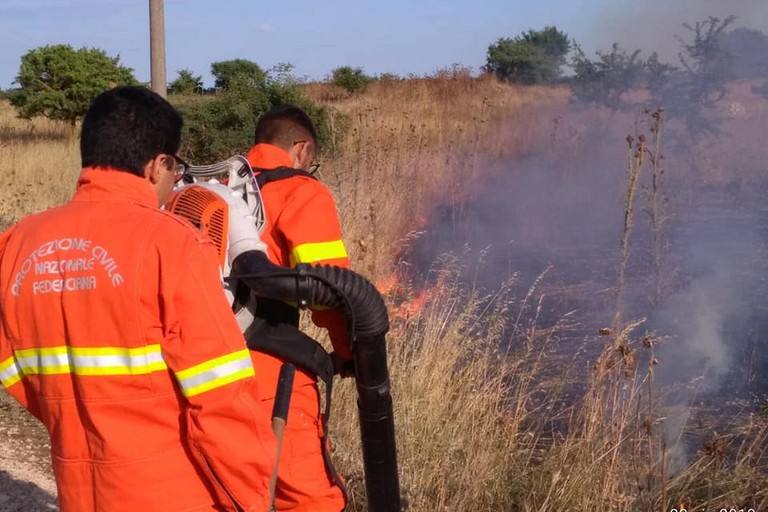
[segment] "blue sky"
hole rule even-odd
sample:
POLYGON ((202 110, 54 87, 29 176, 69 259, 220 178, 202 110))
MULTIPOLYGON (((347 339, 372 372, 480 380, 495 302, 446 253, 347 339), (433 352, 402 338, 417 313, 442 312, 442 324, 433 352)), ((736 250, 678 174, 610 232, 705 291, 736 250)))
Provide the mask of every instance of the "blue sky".
MULTIPOLYGON (((179 69, 187 68, 203 76, 206 85, 212 85, 209 69, 211 62, 236 58, 250 59, 267 69, 278 63, 293 63, 295 75, 321 80, 339 65, 362 66, 367 73, 427 74, 456 63, 477 69, 484 64, 487 47, 499 37, 513 37, 528 29, 555 25, 582 45, 589 54, 617 42, 631 49, 657 50, 673 61, 678 45, 673 34, 685 32, 680 23, 733 13, 740 17, 736 25, 768 31, 768 2, 764 0, 528 0, 390 0, 386 1, 314 0, 249 1, 245 0, 165 0, 167 65, 169 82, 179 69)), ((19 67, 20 57, 30 49, 47 44, 99 47, 112 56, 119 55, 123 64, 133 68, 138 80, 149 81, 149 61, 148 0, 0 0, 0 88, 10 88, 19 67)))

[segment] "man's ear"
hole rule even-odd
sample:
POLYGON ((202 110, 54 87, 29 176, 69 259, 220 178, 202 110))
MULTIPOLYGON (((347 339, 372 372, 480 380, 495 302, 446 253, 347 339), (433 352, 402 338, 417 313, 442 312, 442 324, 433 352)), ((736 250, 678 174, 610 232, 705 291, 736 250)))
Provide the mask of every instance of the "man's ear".
POLYGON ((306 167, 311 163, 314 158, 312 144, 311 142, 306 142, 299 145, 300 146, 297 155, 298 162, 301 167, 306 167))
POLYGON ((300 143, 298 144, 294 144, 288 151, 288 153, 292 163, 291 166, 294 168, 301 168, 302 160, 304 155, 303 151, 306 144, 304 143, 300 143))
POLYGON ((148 161, 144 168, 144 177, 153 185, 157 183, 160 179, 161 173, 164 169, 167 156, 163 154, 159 154, 154 158, 148 161))

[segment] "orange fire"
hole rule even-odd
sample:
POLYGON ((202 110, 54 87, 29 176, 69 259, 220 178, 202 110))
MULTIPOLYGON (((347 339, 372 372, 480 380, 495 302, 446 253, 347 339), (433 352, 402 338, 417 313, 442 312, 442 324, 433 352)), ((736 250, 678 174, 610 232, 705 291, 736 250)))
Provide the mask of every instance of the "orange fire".
POLYGON ((400 317, 406 319, 417 316, 421 313, 428 298, 427 291, 422 289, 416 296, 401 303, 397 309, 397 312, 400 317))
POLYGON ((430 300, 430 292, 426 289, 422 289, 415 294, 409 293, 408 286, 404 284, 402 276, 398 272, 394 272, 376 281, 375 285, 379 292, 386 297, 389 307, 390 318, 393 324, 397 324, 419 316, 423 312, 425 304, 430 300))
POLYGON ((385 297, 395 292, 397 285, 398 287, 399 281, 398 276, 394 272, 378 280, 375 284, 375 286, 379 292, 385 297))
MULTIPOLYGON (((413 295, 413 290, 405 281, 405 276, 398 271, 394 271, 375 282, 375 287, 387 300, 389 307, 390 319, 394 325, 416 317, 422 313, 431 296, 430 290, 422 289, 413 295)), ((418 231, 424 229, 428 224, 430 219, 426 213, 420 213, 414 216, 410 227, 411 231, 418 231)), ((397 254, 394 260, 399 260, 404 254, 397 254)))

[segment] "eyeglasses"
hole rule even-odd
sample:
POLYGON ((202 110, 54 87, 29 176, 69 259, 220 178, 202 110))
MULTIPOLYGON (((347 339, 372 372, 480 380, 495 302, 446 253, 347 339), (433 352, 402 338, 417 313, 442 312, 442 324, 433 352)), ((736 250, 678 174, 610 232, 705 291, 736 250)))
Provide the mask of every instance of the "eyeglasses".
POLYGON ((174 176, 174 183, 177 183, 183 179, 187 174, 190 165, 179 157, 179 156, 174 154, 170 155, 176 160, 176 166, 174 176))

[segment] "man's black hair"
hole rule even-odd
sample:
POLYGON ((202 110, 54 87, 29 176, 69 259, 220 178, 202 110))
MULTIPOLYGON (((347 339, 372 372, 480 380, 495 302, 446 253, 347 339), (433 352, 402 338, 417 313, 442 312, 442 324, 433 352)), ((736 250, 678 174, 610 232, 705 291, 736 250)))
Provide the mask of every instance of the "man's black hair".
POLYGON ((255 133, 255 144, 266 143, 275 145, 288 151, 294 143, 301 140, 310 140, 314 144, 317 152, 318 141, 315 128, 311 119, 305 111, 295 105, 283 104, 272 108, 262 115, 257 122, 255 133))
POLYGON ((83 121, 80 142, 82 167, 108 167, 142 176, 147 162, 161 154, 176 154, 180 146, 182 119, 180 115, 167 101, 157 94, 143 87, 135 86, 124 86, 111 89, 98 95, 91 105, 83 121))

